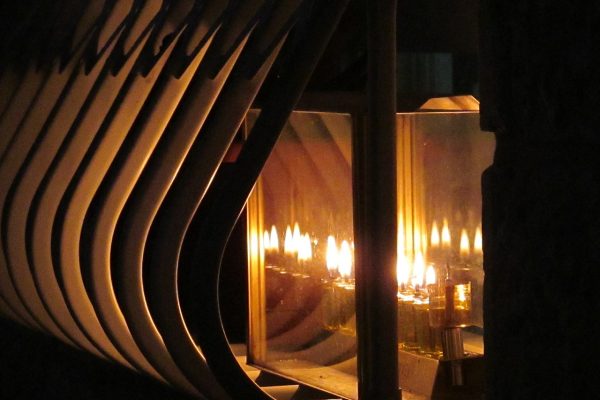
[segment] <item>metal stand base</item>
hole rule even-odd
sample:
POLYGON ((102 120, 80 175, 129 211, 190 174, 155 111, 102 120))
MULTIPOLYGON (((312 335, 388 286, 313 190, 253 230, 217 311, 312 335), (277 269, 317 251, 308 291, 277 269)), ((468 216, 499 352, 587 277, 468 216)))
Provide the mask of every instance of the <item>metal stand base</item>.
POLYGON ((446 399, 458 399, 462 400, 471 399, 483 399, 484 381, 484 359, 482 355, 469 355, 461 360, 463 373, 463 386, 456 386, 452 384, 452 361, 446 360, 439 360, 411 352, 399 350, 399 377, 404 396, 411 399, 413 394, 417 398, 446 399))

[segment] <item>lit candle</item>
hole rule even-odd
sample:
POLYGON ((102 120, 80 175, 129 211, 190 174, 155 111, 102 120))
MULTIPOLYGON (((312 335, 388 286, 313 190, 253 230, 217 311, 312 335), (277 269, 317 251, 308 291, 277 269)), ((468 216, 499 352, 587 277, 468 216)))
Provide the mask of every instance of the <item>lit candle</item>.
POLYGON ((405 254, 398 254, 397 259, 397 280, 400 293, 406 291, 410 276, 410 266, 407 258, 405 254))
POLYGON ((338 265, 339 272, 342 279, 349 279, 352 274, 352 253, 350 245, 348 241, 343 240, 340 247, 338 265))
POLYGON ((354 336, 356 333, 355 321, 354 317, 355 313, 355 288, 354 281, 352 278, 352 267, 353 256, 350 242, 343 240, 340 246, 338 267, 342 281, 339 285, 340 292, 341 322, 340 332, 347 335, 354 336))
POLYGON ((470 243, 469 238, 465 229, 461 229, 460 244, 460 257, 464 260, 462 261, 467 261, 470 255, 470 243))
POLYGON ((338 263, 339 253, 336 241, 334 237, 330 235, 327 240, 326 259, 326 265, 330 278, 334 278, 338 271, 338 263))
POLYGON ((263 235, 263 247, 265 251, 265 252, 269 252, 271 249, 270 239, 269 232, 267 231, 265 231, 263 235))
POLYGON ((481 227, 477 226, 475 233, 474 242, 474 247, 473 251, 475 256, 475 262, 480 266, 482 265, 483 261, 482 235, 481 227))
POLYGON ((298 261, 307 261, 312 259, 312 246, 310 238, 307 233, 300 236, 298 244, 298 261))
POLYGON ((423 284, 425 275, 425 264, 423 256, 421 252, 417 252, 413 265, 413 273, 412 284, 416 292, 419 292, 423 284))
MULTIPOLYGON (((430 244, 432 249, 439 249, 440 245, 440 236, 438 228, 437 223, 436 221, 433 221, 431 232, 430 240, 430 244)), ((449 237, 448 239, 449 242, 449 237)), ((449 236, 449 232, 448 235, 449 236)))
POLYGON ((292 231, 289 225, 288 225, 286 229, 285 235, 284 238, 284 253, 289 256, 293 256, 295 252, 293 236, 292 231))
POLYGON ((300 225, 296 222, 294 225, 292 239, 295 252, 297 252, 299 248, 302 238, 301 232, 299 226, 300 225))
POLYGON ((275 225, 272 225, 270 235, 270 249, 276 252, 279 252, 279 244, 278 233, 276 228, 275 225))
POLYGON ((407 256, 402 249, 404 246, 398 242, 397 267, 397 279, 399 288, 397 295, 397 321, 398 343, 401 349, 412 350, 417 349, 415 331, 415 315, 413 310, 414 292, 408 286, 411 273, 411 268, 409 260, 407 256))
POLYGON ((451 312, 446 311, 447 326, 462 327, 469 325, 471 322, 471 285, 471 282, 461 283, 447 286, 452 291, 446 296, 451 297, 446 299, 448 303, 452 304, 451 312))
POLYGON ((436 275, 434 267, 431 265, 430 264, 427 268, 425 277, 426 283, 426 285, 431 285, 436 283, 436 275))
POLYGON ((449 251, 451 247, 451 238, 449 229, 448 225, 448 221, 445 217, 443 220, 442 233, 441 237, 442 241, 442 249, 447 250, 449 251))

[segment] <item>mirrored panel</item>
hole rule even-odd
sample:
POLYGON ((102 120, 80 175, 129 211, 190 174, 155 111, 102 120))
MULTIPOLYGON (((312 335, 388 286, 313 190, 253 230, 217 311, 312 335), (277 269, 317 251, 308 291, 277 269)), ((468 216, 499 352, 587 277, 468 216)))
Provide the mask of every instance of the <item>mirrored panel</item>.
MULTIPOLYGON (((248 206, 249 224, 249 247, 251 291, 250 360, 264 369, 349 398, 356 398, 356 341, 354 289, 351 140, 352 127, 350 114, 293 112, 262 173, 248 206)), ((256 114, 248 117, 251 124, 256 114)))
MULTIPOLYGON (((249 361, 260 368, 349 399, 357 399, 356 330, 352 188, 352 122, 357 119, 348 114, 317 112, 293 112, 262 173, 248 204, 248 235, 250 278, 250 320, 249 361)), ((495 144, 493 136, 479 131, 479 112, 418 112, 397 114, 398 232, 389 234, 397 236, 398 250, 397 262, 398 300, 397 314, 400 381, 405 394, 424 398, 481 398, 483 381, 483 263, 480 176, 492 160, 495 144)), ((248 117, 249 126, 256 117, 255 112, 248 117)))

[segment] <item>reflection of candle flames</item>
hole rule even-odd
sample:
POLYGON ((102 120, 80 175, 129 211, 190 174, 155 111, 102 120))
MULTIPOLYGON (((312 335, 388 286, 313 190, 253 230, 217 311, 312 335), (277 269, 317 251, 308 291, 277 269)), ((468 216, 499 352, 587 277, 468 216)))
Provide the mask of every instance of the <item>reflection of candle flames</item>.
POLYGON ((436 221, 433 221, 431 232, 431 236, 430 241, 431 247, 436 249, 439 248, 440 244, 440 236, 438 228, 436 221))
POLYGON ((397 257, 397 276, 398 286, 402 287, 403 285, 407 285, 409 280, 410 274, 410 269, 409 262, 405 254, 399 253, 397 257))
POLYGON ((339 253, 338 264, 339 272, 341 277, 346 279, 351 277, 352 271, 352 253, 350 245, 348 241, 344 240, 341 244, 339 253))
POLYGON ((263 235, 263 247, 265 251, 267 251, 271 250, 270 238, 269 235, 268 231, 265 231, 263 235))
POLYGON ((301 236, 298 245, 297 249, 298 251, 298 259, 299 261, 303 261, 310 260, 312 257, 312 247, 310 238, 308 234, 304 234, 306 235, 301 236))
POLYGON ((294 225, 292 238, 293 248, 295 252, 298 252, 302 239, 301 230, 300 232, 299 224, 296 222, 294 225))
POLYGON ((475 234, 474 241, 474 253, 477 255, 481 255, 483 254, 482 243, 482 235, 481 228, 477 227, 475 234))
POLYGON ((288 225, 286 229, 284 240, 284 253, 289 255, 293 255, 296 251, 294 244, 295 244, 293 238, 292 232, 290 226, 288 225))
POLYGON ((413 265, 413 276, 412 283, 415 288, 419 285, 419 286, 423 284, 425 272, 425 264, 424 259, 422 253, 416 253, 415 259, 413 265))
POLYGON ((469 238, 465 229, 462 229, 461 233, 460 242, 460 253, 461 257, 468 257, 470 253, 470 245, 469 238))
POLYGON ((414 243, 414 249, 416 249, 418 251, 422 250, 421 249, 421 236, 420 231, 418 227, 414 227, 414 233, 413 237, 414 243))
POLYGON ((457 285, 456 288, 457 297, 459 302, 463 303, 466 302, 465 286, 463 285, 457 285))
POLYGON ((326 265, 331 277, 338 271, 339 253, 336 241, 334 237, 330 235, 327 240, 326 261, 326 265))
POLYGON ((269 242, 270 246, 270 249, 278 252, 279 250, 279 246, 278 233, 276 227, 273 225, 271 228, 270 238, 269 242))
POLYGON ((448 225, 448 220, 444 217, 441 237, 442 241, 442 247, 446 249, 449 249, 451 245, 451 240, 450 233, 448 225))
POLYGON ((434 267, 431 265, 430 264, 427 268, 425 277, 426 283, 426 285, 435 284, 436 282, 436 275, 434 267))

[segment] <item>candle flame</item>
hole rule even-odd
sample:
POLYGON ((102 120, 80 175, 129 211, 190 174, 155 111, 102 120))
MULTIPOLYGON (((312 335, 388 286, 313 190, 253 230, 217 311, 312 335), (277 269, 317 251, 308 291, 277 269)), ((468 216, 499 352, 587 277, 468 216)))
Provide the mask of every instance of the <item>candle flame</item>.
POLYGON ((288 225, 286 229, 284 240, 284 253, 289 255, 293 255, 296 251, 294 244, 293 235, 290 226, 288 225))
POLYGON ((338 265, 340 276, 343 278, 350 278, 352 273, 352 253, 350 245, 348 241, 344 240, 341 244, 339 254, 338 265))
POLYGON ((425 273, 425 264, 424 259, 422 253, 418 252, 415 257, 413 264, 413 276, 412 283, 415 289, 417 285, 421 286, 423 284, 425 273))
POLYGON ((339 253, 336 241, 334 237, 331 234, 327 239, 326 261, 326 265, 330 275, 334 275, 338 269, 339 257, 339 253))
POLYGON ((440 235, 436 221, 433 221, 431 232, 430 243, 432 248, 436 249, 439 248, 440 244, 440 235))
POLYGON ((430 264, 427 268, 425 277, 426 283, 426 285, 435 284, 436 282, 436 275, 434 267, 431 265, 430 264))
POLYGON ((279 244, 278 233, 276 228, 273 224, 271 228, 270 239, 270 249, 278 252, 279 250, 279 244))
POLYGON ((443 220, 442 232, 441 236, 442 242, 442 247, 448 249, 451 247, 451 238, 449 229, 448 225, 448 221, 445 217, 443 220))
POLYGON ((269 235, 268 231, 265 231, 263 235, 263 247, 265 251, 267 251, 271 250, 270 238, 269 235))
POLYGON ((460 253, 461 257, 468 257, 470 253, 470 245, 469 238, 465 229, 461 229, 460 246, 460 253))
POLYGON ((482 241, 482 232, 480 227, 477 227, 475 234, 474 241, 474 253, 478 255, 482 255, 483 254, 482 241))
POLYGON ((397 259, 397 281, 399 286, 407 285, 409 280, 410 274, 410 267, 409 262, 405 254, 398 254, 397 259))

